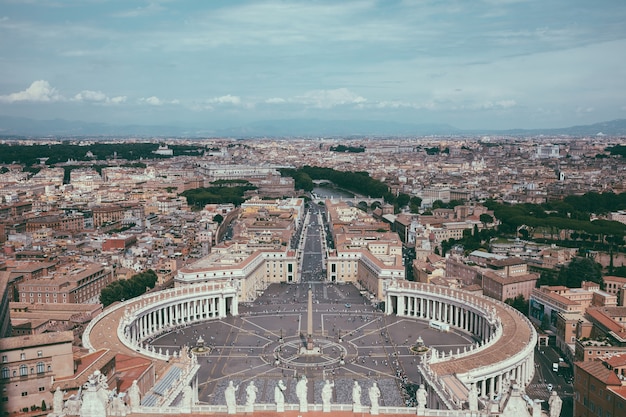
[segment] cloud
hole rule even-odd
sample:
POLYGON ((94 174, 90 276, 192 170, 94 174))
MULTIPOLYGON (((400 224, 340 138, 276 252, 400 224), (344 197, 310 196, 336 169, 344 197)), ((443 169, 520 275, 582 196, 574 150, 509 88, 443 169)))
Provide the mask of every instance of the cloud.
POLYGON ((241 103, 241 98, 237 96, 233 96, 229 94, 224 96, 214 98, 210 100, 209 99, 209 103, 219 104, 223 104, 240 105, 241 103))
POLYGON ((590 106, 586 107, 579 107, 576 109, 576 113, 581 114, 594 112, 594 107, 590 106))
POLYGON ((57 89, 52 87, 48 81, 42 80, 35 81, 25 90, 7 95, 0 95, 0 102, 8 103, 21 102, 55 102, 68 101, 85 103, 108 104, 120 104, 126 101, 127 96, 120 96, 110 97, 100 91, 84 90, 76 94, 71 98, 67 98, 60 94, 57 89))
POLYGON ((28 88, 22 91, 5 95, 0 95, 0 102, 11 103, 24 101, 37 102, 52 102, 64 100, 63 96, 60 95, 55 88, 51 87, 47 80, 36 80, 28 88))
POLYGON ((72 97, 72 101, 80 102, 84 102, 106 104, 119 104, 125 102, 127 98, 126 96, 121 96, 109 97, 104 93, 100 91, 84 90, 72 97))
POLYGON ((168 100, 164 100, 159 98, 155 96, 151 96, 146 98, 141 98, 140 97, 139 102, 154 106, 160 106, 170 104, 180 104, 180 101, 178 99, 168 100))
POLYGON ((140 101, 154 106, 159 106, 163 104, 164 104, 162 100, 155 96, 150 96, 152 97, 145 98, 141 98, 140 101))
POLYGON ((374 108, 385 109, 400 109, 404 108, 421 109, 433 109, 435 106, 433 102, 428 102, 421 104, 411 102, 394 100, 390 100, 388 101, 379 101, 373 105, 374 108))
POLYGON ((226 95, 202 100, 193 101, 189 106, 189 108, 195 111, 213 111, 219 108, 223 108, 231 106, 240 107, 249 109, 254 108, 254 103, 244 103, 240 97, 229 94, 226 95))
POLYGON ((461 107, 463 108, 480 110, 503 109, 507 109, 516 106, 517 104, 515 100, 509 100, 489 101, 474 103, 461 107))
POLYGON ((310 91, 301 96, 296 97, 294 101, 317 108, 331 108, 337 106, 351 104, 361 104, 366 103, 367 99, 352 92, 346 88, 337 88, 339 89, 325 90, 316 90, 310 91))
POLYGON ((265 103, 270 104, 282 104, 287 102, 288 101, 284 99, 279 97, 273 97, 268 99, 267 100, 266 98, 265 103))
POLYGON ((149 15, 161 12, 167 9, 164 7, 157 3, 150 3, 144 7, 136 7, 136 8, 120 12, 113 14, 114 17, 125 18, 129 18, 149 15))

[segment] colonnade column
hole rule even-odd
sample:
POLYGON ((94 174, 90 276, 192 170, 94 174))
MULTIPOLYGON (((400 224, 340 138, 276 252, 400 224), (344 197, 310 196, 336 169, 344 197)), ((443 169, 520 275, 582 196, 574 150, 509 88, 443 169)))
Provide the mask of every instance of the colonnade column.
POLYGON ((232 297, 231 308, 231 315, 234 316, 238 316, 238 299, 237 295, 236 295, 232 297))
POLYGON ((404 296, 400 295, 397 298, 397 314, 400 315, 404 316, 405 314, 405 303, 404 296))
POLYGON ((226 308, 225 297, 222 295, 221 294, 218 300, 218 317, 220 317, 221 318, 226 316, 226 308))

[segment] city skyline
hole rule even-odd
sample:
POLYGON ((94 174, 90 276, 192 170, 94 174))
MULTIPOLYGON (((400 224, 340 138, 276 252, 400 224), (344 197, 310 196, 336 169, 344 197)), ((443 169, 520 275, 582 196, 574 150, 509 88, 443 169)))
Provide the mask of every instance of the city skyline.
POLYGON ((132 3, 112 1, 5 2, 0 18, 0 34, 5 41, 0 46, 0 115, 44 120, 61 119, 115 124, 172 125, 220 129, 270 120, 342 120, 412 124, 446 124, 462 129, 553 128, 586 124, 626 117, 626 71, 620 51, 626 49, 626 31, 622 23, 626 14, 626 5, 616 0, 592 4, 580 1, 486 0, 478 2, 376 2, 372 1, 326 2, 175 2, 163 1, 132 3))

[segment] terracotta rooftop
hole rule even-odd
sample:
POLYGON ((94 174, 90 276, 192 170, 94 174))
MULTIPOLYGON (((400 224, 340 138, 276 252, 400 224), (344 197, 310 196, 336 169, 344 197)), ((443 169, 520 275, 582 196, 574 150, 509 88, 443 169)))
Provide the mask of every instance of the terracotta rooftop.
POLYGON ((491 365, 509 358, 510 356, 519 352, 523 343, 529 343, 531 336, 531 328, 516 312, 495 303, 496 315, 502 320, 503 334, 495 344, 489 348, 475 354, 466 357, 433 364, 431 367, 437 374, 441 376, 467 372, 473 369, 491 365))
POLYGON ((0 338, 0 350, 5 351, 33 346, 53 344, 64 343, 62 342, 70 343, 74 340, 73 331, 64 331, 62 332, 58 332, 44 333, 32 335, 19 336, 4 338, 0 338))
POLYGON ((624 400, 626 400, 626 386, 620 386, 618 387, 612 386, 607 388, 615 394, 620 397, 624 400))
POLYGON ((626 355, 616 355, 608 358, 603 361, 608 364, 612 368, 625 366, 626 364, 626 355))
POLYGON ((597 379, 601 381, 607 385, 614 385, 621 386, 621 381, 616 374, 607 368, 602 361, 596 360, 591 360, 593 361, 575 362, 576 366, 597 379))
POLYGON ((617 322, 607 313, 606 308, 587 308, 587 314, 590 319, 600 324, 610 331, 612 331, 618 334, 622 333, 626 334, 626 329, 617 322))

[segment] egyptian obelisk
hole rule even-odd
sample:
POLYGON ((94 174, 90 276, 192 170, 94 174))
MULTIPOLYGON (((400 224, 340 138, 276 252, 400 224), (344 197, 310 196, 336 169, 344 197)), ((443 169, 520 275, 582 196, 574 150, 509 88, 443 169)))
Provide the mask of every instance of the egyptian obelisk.
POLYGON ((313 331, 313 317, 312 294, 312 290, 311 285, 309 285, 308 294, 308 301, 307 324, 307 350, 312 352, 313 348, 313 339, 312 335, 313 331))

